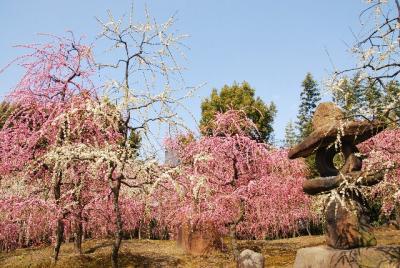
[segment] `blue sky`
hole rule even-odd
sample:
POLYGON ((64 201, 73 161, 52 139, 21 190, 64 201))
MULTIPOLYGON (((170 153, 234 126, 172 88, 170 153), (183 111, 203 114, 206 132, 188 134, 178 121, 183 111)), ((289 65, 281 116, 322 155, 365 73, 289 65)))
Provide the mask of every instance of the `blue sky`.
MULTIPOLYGON (((278 111, 274 126, 276 139, 283 139, 285 126, 290 119, 295 121, 299 103, 300 85, 307 72, 311 72, 320 84, 334 68, 326 52, 327 50, 334 65, 338 68, 344 68, 355 61, 347 51, 347 44, 352 44, 354 39, 350 29, 357 33, 359 27, 358 14, 366 5, 362 0, 330 0, 276 1, 204 0, 200 1, 168 0, 134 1, 136 13, 141 14, 146 4, 152 16, 161 22, 176 12, 178 20, 175 28, 190 35, 185 44, 191 49, 185 52, 188 60, 183 63, 188 70, 183 74, 187 85, 192 86, 206 83, 188 104, 196 117, 200 117, 200 101, 210 94, 212 88, 220 88, 225 84, 247 80, 256 90, 256 94, 268 103, 272 100, 277 105, 278 111)), ((87 41, 93 41, 100 28, 94 17, 105 18, 107 8, 117 15, 129 12, 130 0, 107 1, 103 0, 71 0, 65 1, 43 0, 0 0, 0 19, 2 23, 0 30, 0 66, 4 66, 22 52, 12 46, 18 44, 31 43, 39 40, 35 33, 51 33, 62 36, 68 30, 74 31, 76 35, 87 34, 87 41)), ((15 67, 0 74, 0 99, 6 94, 18 80, 20 73, 15 67)))

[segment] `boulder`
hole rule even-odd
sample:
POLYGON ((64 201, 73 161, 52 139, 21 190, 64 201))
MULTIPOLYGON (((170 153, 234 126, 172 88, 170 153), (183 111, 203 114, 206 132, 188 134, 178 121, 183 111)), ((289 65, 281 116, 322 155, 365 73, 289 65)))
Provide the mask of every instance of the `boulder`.
POLYGON ((365 202, 361 193, 358 189, 353 189, 343 189, 344 193, 340 194, 335 191, 334 190, 326 206, 326 239, 327 245, 337 249, 349 249, 361 247, 375 246, 377 242, 369 224, 369 210, 364 204, 365 202))
POLYGON ((363 267, 400 268, 400 246, 381 246, 360 248, 348 250, 340 250, 331 248, 327 246, 314 247, 304 248, 297 251, 295 262, 293 268, 336 268, 363 267))
POLYGON ((240 268, 263 268, 264 266, 264 258, 262 254, 253 251, 249 249, 244 249, 240 254, 237 261, 237 267, 240 268))
POLYGON ((324 102, 320 104, 319 104, 316 109, 313 116, 312 123, 313 129, 317 129, 324 126, 329 125, 343 119, 344 118, 344 114, 343 112, 338 106, 331 102, 324 102))
POLYGON ((221 248, 222 246, 221 238, 213 228, 205 229, 194 229, 187 223, 183 224, 179 230, 177 240, 178 245, 184 249, 188 253, 194 255, 204 255, 211 251, 211 250, 221 248))

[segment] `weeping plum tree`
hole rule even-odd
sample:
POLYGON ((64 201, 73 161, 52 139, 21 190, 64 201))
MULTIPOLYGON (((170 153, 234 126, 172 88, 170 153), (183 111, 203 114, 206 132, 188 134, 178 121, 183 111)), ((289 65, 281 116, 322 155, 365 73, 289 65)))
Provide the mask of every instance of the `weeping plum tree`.
POLYGON ((50 36, 51 41, 45 44, 26 45, 21 47, 30 50, 30 53, 19 58, 15 61, 24 69, 25 73, 8 98, 15 108, 5 121, 3 128, 0 132, 1 139, 0 146, 1 160, 0 169, 4 175, 18 173, 20 178, 24 180, 33 193, 29 197, 35 198, 39 193, 50 192, 52 196, 51 201, 57 208, 57 215, 54 219, 55 231, 55 241, 54 260, 57 260, 61 243, 63 239, 64 220, 69 212, 67 199, 76 194, 79 186, 73 187, 66 182, 65 174, 60 171, 55 171, 54 167, 42 163, 39 159, 55 147, 61 146, 65 143, 101 143, 113 136, 109 129, 100 130, 101 126, 90 121, 94 118, 86 118, 78 112, 74 114, 67 114, 75 110, 84 111, 89 103, 95 101, 95 94, 90 77, 93 72, 93 60, 90 47, 81 44, 73 38, 62 38, 50 36))
MULTIPOLYGON (((106 221, 94 216, 94 209, 112 217, 116 215, 106 210, 110 208, 107 198, 110 193, 107 180, 118 174, 122 176, 118 168, 122 165, 120 160, 123 137, 121 115, 118 110, 105 99, 98 99, 90 78, 94 71, 94 65, 90 47, 81 44, 72 38, 51 37, 51 42, 41 45, 23 46, 32 52, 16 60, 25 70, 24 76, 7 99, 16 107, 8 117, 0 133, 0 148, 1 160, 0 167, 3 177, 2 183, 16 184, 14 191, 5 191, 1 205, 1 215, 8 219, 1 231, 3 236, 2 242, 6 248, 21 246, 23 238, 29 244, 32 239, 34 243, 45 242, 45 239, 32 235, 33 224, 42 223, 36 228, 43 231, 37 235, 50 236, 47 231, 54 228, 54 261, 57 261, 61 244, 67 234, 73 233, 77 250, 80 254, 84 223, 94 236, 102 235, 92 227, 106 221), (19 237, 18 243, 12 243, 12 236, 19 237), (25 205, 33 206, 31 213, 26 209, 25 205), (38 221, 37 218, 47 219, 47 222, 38 221), (55 214, 48 214, 52 209, 55 214)), ((134 177, 140 170, 131 168, 134 158, 130 157, 124 164, 134 177)), ((129 201, 125 197, 122 201, 135 207, 141 202, 129 201)), ((128 218, 126 223, 133 223, 132 218, 128 218)), ((140 167, 149 167, 140 163, 140 167)), ((132 156, 135 150, 131 145, 132 151, 132 156)))
MULTIPOLYGON (((73 38, 52 37, 51 42, 41 45, 22 46, 32 52, 19 58, 15 61, 24 69, 25 73, 8 99, 16 108, 7 119, 0 133, 1 172, 8 179, 19 177, 24 187, 21 198, 29 203, 36 196, 42 201, 44 212, 48 206, 56 208, 56 216, 51 217, 45 213, 36 215, 51 218, 47 227, 54 229, 55 239, 54 260, 56 261, 66 232, 72 227, 79 252, 80 248, 83 224, 94 235, 101 235, 112 230, 115 236, 111 260, 113 267, 118 267, 118 255, 124 227, 136 228, 138 215, 143 211, 140 196, 149 191, 156 179, 168 174, 154 159, 156 154, 154 140, 157 127, 162 123, 175 127, 180 124, 175 111, 176 107, 184 97, 177 96, 174 77, 181 82, 181 68, 174 53, 179 52, 180 43, 184 36, 177 35, 169 29, 174 25, 174 17, 159 25, 146 11, 145 21, 134 23, 131 15, 128 23, 116 19, 109 13, 108 21, 98 20, 102 28, 99 40, 104 40, 112 47, 108 51, 116 57, 114 63, 95 64, 91 47, 83 45, 73 38), (95 65, 102 72, 111 69, 122 74, 122 80, 112 79, 106 82, 104 94, 101 98, 90 78, 96 70, 95 65), (141 152, 132 144, 132 140, 142 141, 141 152), (100 219, 95 210, 103 212, 108 219, 100 219), (101 226, 104 231, 96 230, 96 226, 101 226)), ((8 219, 11 227, 17 232, 14 216, 18 214, 23 220, 33 215, 15 211, 13 215, 7 213, 7 206, 12 206, 13 202, 3 200, 1 210, 8 219)))
MULTIPOLYGON (((165 220, 171 228, 177 230, 183 223, 188 222, 193 229, 199 229, 207 232, 212 231, 220 235, 231 235, 234 242, 237 235, 243 238, 259 238, 274 237, 291 233, 298 230, 300 220, 312 220, 312 214, 309 208, 309 199, 302 191, 302 183, 305 178, 305 164, 300 161, 288 161, 286 150, 276 150, 254 140, 250 134, 257 131, 254 124, 240 111, 231 110, 223 114, 217 114, 214 123, 215 127, 211 136, 202 137, 197 140, 180 138, 167 140, 166 145, 178 154, 180 161, 180 172, 174 181, 164 183, 155 197, 160 203, 160 218, 165 220)), ((235 256, 238 253, 233 245, 235 256)))

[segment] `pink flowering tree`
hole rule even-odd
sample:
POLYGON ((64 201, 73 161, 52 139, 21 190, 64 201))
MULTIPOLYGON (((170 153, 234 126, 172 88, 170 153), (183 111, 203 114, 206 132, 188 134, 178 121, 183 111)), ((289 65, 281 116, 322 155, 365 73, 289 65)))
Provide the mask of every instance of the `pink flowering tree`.
POLYGON ((368 194, 369 198, 375 202, 378 200, 382 203, 381 216, 390 217, 393 213, 396 217, 397 224, 400 224, 400 144, 400 130, 396 128, 394 129, 389 129, 382 132, 370 139, 359 145, 360 150, 366 157, 363 168, 367 170, 385 171, 385 176, 384 180, 372 188, 372 189, 368 194))
POLYGON ((219 235, 230 235, 234 238, 238 236, 245 238, 265 238, 291 233, 299 228, 299 221, 313 219, 310 210, 310 200, 302 191, 302 183, 305 178, 305 165, 300 161, 288 161, 286 151, 274 149, 264 144, 251 139, 249 133, 257 131, 253 123, 240 111, 231 110, 223 114, 217 114, 215 121, 216 126, 211 137, 203 137, 198 140, 181 138, 167 140, 167 149, 177 152, 179 158, 181 171, 174 181, 165 182, 156 196, 160 203, 162 216, 169 226, 176 230, 188 221, 192 229, 215 232, 219 235))
MULTIPOLYGON (((109 106, 101 104, 97 101, 94 88, 90 78, 93 73, 93 60, 90 47, 81 44, 73 38, 62 38, 51 36, 51 43, 21 46, 31 52, 15 60, 24 69, 25 73, 8 98, 15 108, 5 123, 0 133, 0 152, 2 160, 0 164, 0 169, 7 179, 17 177, 24 181, 24 200, 29 204, 32 200, 41 196, 47 205, 53 206, 55 216, 44 226, 55 226, 55 245, 54 260, 57 260, 60 247, 64 233, 64 224, 67 217, 73 218, 76 223, 77 239, 77 247, 80 252, 80 239, 82 232, 82 223, 81 219, 83 199, 92 199, 84 195, 90 187, 86 170, 85 163, 79 163, 66 167, 54 160, 58 150, 64 146, 74 146, 78 144, 95 147, 100 147, 106 144, 118 142, 119 138, 118 127, 115 123, 119 115, 113 114, 109 106)), ((11 207, 16 210, 23 205, 11 207)), ((31 212, 30 217, 36 215, 31 212)))
MULTIPOLYGON (((113 233, 115 238, 111 258, 113 267, 118 267, 118 254, 124 231, 140 226, 148 205, 140 200, 145 200, 153 190, 157 178, 169 176, 169 171, 153 160, 158 156, 155 130, 165 129, 162 124, 171 129, 183 124, 177 117, 176 111, 182 100, 191 95, 191 91, 180 97, 175 88, 177 81, 181 81, 182 69, 177 63, 177 55, 181 55, 181 43, 184 36, 171 31, 175 18, 169 18, 165 23, 159 24, 146 13, 145 21, 135 23, 131 17, 127 25, 122 19, 116 20, 110 13, 107 21, 98 20, 102 29, 99 40, 104 40, 111 48, 107 51, 117 58, 110 63, 94 64, 91 48, 72 38, 53 37, 52 42, 42 45, 22 46, 32 52, 15 60, 26 72, 8 99, 15 109, 1 130, 0 152, 1 158, 0 170, 10 182, 15 174, 26 183, 23 193, 28 193, 24 198, 40 197, 56 210, 54 220, 49 223, 55 234, 54 260, 57 260, 62 240, 73 233, 81 233, 83 228, 96 236, 113 233), (100 75, 111 68, 112 75, 121 70, 122 79, 108 79, 102 88, 106 97, 99 97, 99 89, 90 81, 94 71, 100 70, 100 75), (142 139, 143 143, 140 152, 134 142, 142 139), (104 224, 105 228, 98 228, 104 224)), ((77 239, 81 234, 74 234, 77 239)))

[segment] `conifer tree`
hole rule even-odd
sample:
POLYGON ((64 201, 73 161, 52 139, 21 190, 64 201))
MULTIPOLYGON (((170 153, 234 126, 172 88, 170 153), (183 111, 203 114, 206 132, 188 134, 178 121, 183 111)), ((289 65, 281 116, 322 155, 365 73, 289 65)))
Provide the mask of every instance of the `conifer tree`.
POLYGON ((311 125, 313 115, 318 102, 321 100, 320 93, 317 83, 312 77, 311 73, 307 73, 306 77, 302 83, 302 87, 303 89, 300 96, 301 99, 301 103, 299 107, 299 113, 297 117, 298 119, 297 123, 297 127, 299 134, 299 139, 301 140, 307 136, 312 132, 312 123, 311 125))
MULTIPOLYGON (((297 117, 298 119, 297 124, 298 134, 298 142, 303 140, 306 137, 313 131, 312 126, 312 118, 314 114, 315 109, 319 101, 321 100, 320 93, 317 83, 312 77, 311 73, 307 73, 306 77, 302 83, 302 87, 303 89, 300 95, 301 101, 299 108, 299 113, 297 117)), ((316 169, 314 156, 310 156, 305 159, 308 169, 308 173, 307 177, 310 178, 314 177, 319 174, 316 169)))
POLYGON ((293 147, 296 143, 297 138, 294 126, 292 120, 290 120, 287 124, 285 128, 285 147, 289 148, 293 147))
MULTIPOLYGON (((394 80, 395 81, 391 81, 385 86, 384 91, 384 97, 383 102, 384 100, 384 105, 387 106, 392 105, 399 101, 400 97, 400 84, 398 81, 394 80)), ((398 108, 389 112, 388 117, 390 123, 394 123, 394 125, 398 125, 398 122, 400 122, 400 109, 398 108)))
POLYGON ((371 115, 372 118, 375 118, 379 116, 382 112, 382 104, 381 106, 382 100, 382 93, 377 86, 373 81, 368 81, 366 84, 364 95, 365 101, 365 108, 369 109, 367 110, 371 115))
POLYGON ((337 105, 343 109, 346 114, 354 113, 363 107, 365 103, 364 92, 365 87, 363 85, 362 80, 360 74, 356 73, 353 78, 349 79, 348 77, 344 77, 337 90, 333 92, 333 100, 337 105))

